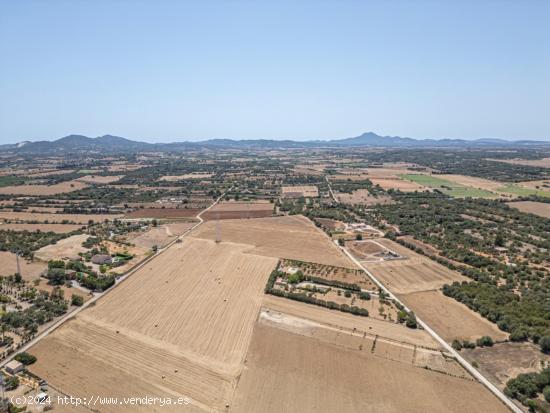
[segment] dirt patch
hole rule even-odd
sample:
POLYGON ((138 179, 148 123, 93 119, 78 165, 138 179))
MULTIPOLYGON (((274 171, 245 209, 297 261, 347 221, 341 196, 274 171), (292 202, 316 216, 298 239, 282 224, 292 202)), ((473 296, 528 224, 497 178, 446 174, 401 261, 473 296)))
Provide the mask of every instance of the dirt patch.
MULTIPOLYGON (((19 261, 22 277, 26 280, 31 280, 38 279, 41 273, 47 269, 47 264, 39 261, 28 261, 21 257, 20 256, 19 261)), ((13 253, 5 251, 0 251, 0 276, 6 276, 13 275, 17 272, 16 255, 13 253)))
POLYGON ((60 259, 64 258, 75 259, 79 258, 79 253, 88 251, 81 244, 88 239, 89 235, 85 234, 81 234, 79 235, 74 235, 64 239, 60 240, 55 244, 45 246, 41 248, 34 253, 35 258, 46 262, 55 259, 60 259))
POLYGON ((408 294, 402 294, 398 295, 401 300, 442 337, 448 342, 452 342, 454 339, 474 341, 479 338, 486 335, 491 337, 496 341, 505 340, 509 335, 499 330, 497 326, 483 318, 478 314, 472 311, 464 305, 451 298, 445 296, 439 291, 422 291, 408 294))
POLYGON ((513 378, 522 373, 537 372, 542 371, 542 366, 550 361, 550 356, 546 355, 539 350, 541 349, 530 343, 518 343, 507 342, 503 343, 498 343, 491 347, 478 347, 474 349, 463 349, 460 353, 471 362, 475 361, 479 364, 481 372, 494 383, 503 389, 509 379, 513 378))
POLYGON ((506 204, 509 206, 517 209, 522 212, 529 213, 543 217, 550 218, 550 203, 546 203, 530 201, 522 201, 518 202, 511 202, 506 204))
POLYGON ((216 227, 218 227, 220 237, 222 242, 232 242, 249 245, 249 253, 273 257, 293 259, 350 268, 355 268, 354 264, 341 252, 323 232, 314 226, 312 222, 302 216, 286 216, 282 217, 264 218, 245 220, 228 220, 220 221, 219 225, 213 221, 208 222, 200 226, 193 236, 212 240, 216 239, 216 227))

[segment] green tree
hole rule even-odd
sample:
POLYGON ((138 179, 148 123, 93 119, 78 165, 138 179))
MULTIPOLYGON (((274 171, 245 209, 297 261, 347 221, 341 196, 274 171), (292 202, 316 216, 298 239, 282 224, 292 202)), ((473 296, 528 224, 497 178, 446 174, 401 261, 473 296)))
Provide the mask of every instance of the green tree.
POLYGON ((75 306, 82 306, 84 302, 84 300, 82 296, 76 294, 72 294, 71 300, 71 304, 75 306))

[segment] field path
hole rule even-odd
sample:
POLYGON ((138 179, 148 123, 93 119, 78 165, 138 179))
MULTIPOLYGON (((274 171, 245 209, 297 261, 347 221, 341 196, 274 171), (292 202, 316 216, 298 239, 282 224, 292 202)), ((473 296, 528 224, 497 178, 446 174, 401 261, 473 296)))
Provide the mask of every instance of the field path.
POLYGON ((43 331, 23 346, 0 362, 0 367, 4 367, 8 363, 19 353, 26 351, 59 327, 85 309, 97 301, 97 300, 116 288, 119 284, 164 252, 192 231, 205 222, 201 217, 201 215, 209 210, 219 202, 231 188, 223 193, 208 207, 200 212, 196 217, 199 221, 179 236, 164 247, 158 249, 156 253, 147 258, 127 272, 127 273, 115 280, 115 284, 110 288, 104 292, 100 293, 94 293, 94 296, 80 307, 71 312, 66 314, 43 331))

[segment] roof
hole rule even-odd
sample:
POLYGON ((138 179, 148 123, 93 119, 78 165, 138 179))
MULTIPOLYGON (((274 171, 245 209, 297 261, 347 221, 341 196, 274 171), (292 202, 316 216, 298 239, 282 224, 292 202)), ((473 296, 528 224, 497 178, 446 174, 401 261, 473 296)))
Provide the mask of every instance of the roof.
POLYGON ((16 360, 12 360, 6 364, 5 367, 10 369, 13 370, 20 368, 20 367, 24 365, 20 362, 16 360))

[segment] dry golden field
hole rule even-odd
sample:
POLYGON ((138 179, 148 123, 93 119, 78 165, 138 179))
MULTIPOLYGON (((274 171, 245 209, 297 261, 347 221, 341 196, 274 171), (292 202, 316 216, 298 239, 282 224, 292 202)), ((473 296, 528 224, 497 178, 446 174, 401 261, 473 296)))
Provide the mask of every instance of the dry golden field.
POLYGON ((375 241, 406 258, 386 261, 372 262, 364 262, 365 267, 370 271, 389 289, 396 294, 405 294, 418 291, 435 290, 440 288, 445 284, 451 283, 454 281, 467 281, 468 279, 457 272, 451 270, 444 266, 397 243, 387 239, 379 239, 375 241))
POLYGON ((124 175, 121 175, 103 176, 95 175, 87 175, 77 179, 77 181, 78 181, 91 184, 108 184, 119 181, 123 176, 124 175))
POLYGON ((414 182, 409 181, 397 178, 393 179, 379 178, 371 178, 373 185, 378 185, 382 188, 386 190, 393 189, 399 189, 400 191, 407 192, 422 191, 427 190, 427 188, 414 182))
POLYGON ((64 239, 60 240, 55 244, 48 245, 41 248, 34 253, 35 258, 46 262, 53 259, 71 258, 76 259, 79 257, 78 253, 87 251, 87 248, 82 247, 82 243, 88 239, 89 235, 85 234, 78 235, 73 235, 64 239))
POLYGON ((211 173, 203 172, 205 173, 193 173, 178 175, 169 175, 163 176, 158 180, 162 181, 173 182, 188 179, 206 179, 211 177, 215 174, 211 173))
MULTIPOLYGON (((19 260, 22 277, 26 280, 38 279, 41 273, 47 269, 47 264, 43 262, 37 261, 30 262, 21 257, 20 256, 19 260)), ((14 275, 17 271, 16 258, 16 254, 6 251, 0 251, 0 275, 5 276, 14 275)))
POLYGON ((135 233, 128 237, 130 242, 138 247, 149 249, 156 245, 159 247, 163 247, 170 242, 193 226, 196 222, 191 221, 187 222, 183 222, 160 225, 145 232, 141 233, 135 233))
POLYGON ((319 195, 317 187, 312 185, 306 185, 302 186, 282 186, 282 197, 295 197, 294 194, 298 194, 298 196, 305 197, 318 197, 319 195))
POLYGON ((380 205, 387 205, 395 203, 390 197, 386 196, 375 196, 371 195, 367 189, 359 189, 354 191, 350 194, 346 193, 337 193, 336 196, 340 202, 347 204, 354 205, 363 205, 367 206, 380 205))
POLYGON ((72 222, 79 224, 88 224, 90 220, 96 222, 102 222, 106 220, 113 220, 122 217, 122 215, 110 214, 61 214, 22 212, 17 212, 0 210, 0 220, 19 221, 35 221, 43 223, 47 221, 49 223, 62 223, 63 221, 72 222))
POLYGON ((0 194, 9 195, 22 195, 31 196, 52 195, 76 191, 88 187, 85 183, 74 180, 72 181, 64 182, 52 185, 28 185, 12 186, 0 187, 0 194))
POLYGON ((500 162, 519 165, 533 166, 536 167, 550 168, 550 157, 545 158, 532 160, 520 159, 488 159, 496 162, 500 162))
POLYGON ((207 222, 199 227, 193 234, 194 237, 214 240, 216 236, 216 226, 219 225, 221 240, 249 245, 248 253, 280 258, 286 258, 344 267, 355 268, 354 264, 339 250, 322 231, 317 228, 306 218, 302 216, 285 216, 281 217, 263 218, 244 220, 224 220, 217 223, 213 221, 207 222))
POLYGON ((83 225, 73 224, 35 224, 15 223, 11 224, 0 223, 0 230, 25 231, 36 232, 34 231, 49 232, 62 233, 66 233, 78 230, 84 227, 83 225))
POLYGON ((451 182, 459 183, 458 184, 475 188, 480 189, 491 191, 495 191, 503 187, 503 183, 491 180, 475 177, 462 175, 450 174, 439 174, 435 176, 437 177, 451 182))
POLYGON ((443 338, 450 343, 453 339, 474 341, 479 338, 486 335, 491 337, 495 340, 501 341, 507 338, 508 334, 498 329, 498 327, 464 305, 453 299, 445 296, 439 291, 421 291, 399 295, 399 298, 443 338))
POLYGON ((410 363, 390 360, 372 355, 370 351, 347 348, 258 323, 255 329, 245 369, 237 387, 231 411, 247 413, 252 412, 347 412, 383 412, 394 413, 406 411, 411 413, 480 411, 489 412, 507 412, 506 408, 480 384, 468 379, 455 377, 417 367, 410 363))
POLYGON ((550 218, 550 204, 546 203, 530 201, 521 201, 517 202, 511 202, 506 204, 509 206, 517 209, 522 212, 534 214, 546 218, 550 218))
POLYGON ((31 349, 40 358, 31 370, 65 393, 80 396, 88 394, 137 395, 182 395, 192 398, 194 407, 209 411, 221 411, 230 400, 236 379, 241 371, 254 323, 260 309, 263 292, 268 275, 276 267, 277 259, 244 253, 250 246, 231 243, 216 243, 209 240, 187 238, 180 244, 176 244, 142 268, 96 303, 31 349))

